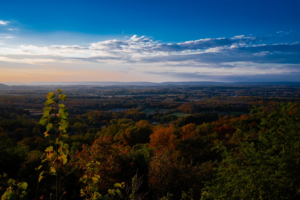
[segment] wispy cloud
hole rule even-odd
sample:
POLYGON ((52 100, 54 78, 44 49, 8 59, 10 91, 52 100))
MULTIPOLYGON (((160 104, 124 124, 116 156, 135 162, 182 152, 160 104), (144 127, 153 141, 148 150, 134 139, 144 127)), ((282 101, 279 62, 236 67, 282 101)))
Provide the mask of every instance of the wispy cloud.
POLYGON ((269 38, 263 37, 246 36, 242 35, 229 38, 207 38, 190 41, 185 41, 177 43, 164 43, 150 37, 133 35, 131 38, 105 40, 84 45, 58 45, 40 46, 32 44, 22 45, 17 46, 7 45, 5 50, 0 51, 0 62, 35 64, 56 66, 60 63, 64 63, 64 67, 68 65, 72 66, 76 65, 85 68, 89 65, 91 70, 102 68, 120 71, 125 71, 158 76, 167 76, 177 78, 198 80, 198 79, 223 77, 225 81, 234 78, 240 80, 238 77, 257 76, 261 77, 265 75, 270 75, 270 80, 279 76, 286 77, 290 76, 295 79, 295 74, 300 74, 300 43, 296 42, 290 43, 265 43, 269 38))
POLYGON ((6 30, 13 31, 17 31, 19 29, 13 28, 9 28, 6 30))
POLYGON ((6 21, 0 20, 0 25, 6 25, 10 22, 8 21, 6 21))
POLYGON ((95 61, 96 60, 121 60, 125 62, 159 62, 159 58, 162 62, 169 61, 173 61, 174 57, 178 57, 175 59, 197 60, 197 55, 208 55, 213 53, 224 52, 229 49, 237 49, 247 47, 256 42, 263 40, 263 38, 257 37, 236 36, 232 38, 215 38, 201 39, 192 41, 188 41, 180 43, 161 43, 150 38, 143 36, 139 37, 135 35, 126 40, 108 40, 92 43, 88 46, 72 45, 73 46, 63 45, 42 46, 28 45, 22 45, 19 50, 24 53, 40 55, 55 55, 64 57, 67 59, 79 59, 95 61))
POLYGON ((275 33, 280 34, 289 34, 293 32, 293 30, 289 30, 291 31, 278 31, 275 33))
POLYGON ((146 74, 150 74, 153 75, 153 74, 167 78, 172 77, 179 80, 188 81, 193 81, 197 80, 206 81, 230 82, 299 82, 300 71, 297 72, 276 73, 260 74, 254 74, 244 75, 246 74, 240 75, 235 74, 227 75, 229 74, 223 75, 207 74, 203 73, 195 72, 197 73, 181 72, 146 72, 146 74))
POLYGON ((264 40, 264 38, 258 37, 254 37, 236 36, 232 38, 215 38, 201 39, 192 41, 188 41, 180 43, 161 43, 145 36, 138 37, 135 35, 126 40, 108 40, 92 43, 88 46, 72 45, 55 45, 47 46, 25 45, 21 45, 17 50, 25 55, 41 55, 56 56, 65 59, 71 59, 96 62, 101 61, 119 60, 124 62, 133 63, 139 62, 144 63, 179 62, 191 61, 195 63, 220 64, 220 63, 237 62, 270 63, 288 63, 295 64, 300 63, 300 43, 286 44, 255 44, 264 40))

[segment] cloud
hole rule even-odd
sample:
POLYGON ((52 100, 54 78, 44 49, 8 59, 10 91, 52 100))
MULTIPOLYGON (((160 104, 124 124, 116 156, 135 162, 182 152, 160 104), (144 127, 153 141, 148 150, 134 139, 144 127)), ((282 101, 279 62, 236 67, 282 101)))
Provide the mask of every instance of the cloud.
POLYGON ((182 80, 185 81, 206 81, 227 82, 299 82, 300 72, 300 71, 296 72, 277 73, 261 74, 239 75, 214 75, 210 74, 192 73, 180 72, 182 73, 176 72, 146 72, 146 74, 153 74, 162 76, 167 78, 172 77, 176 79, 182 80))
POLYGON ((291 31, 278 31, 275 33, 280 34, 289 34, 293 32, 293 30, 289 30, 291 31))
POLYGON ((192 41, 188 41, 180 43, 159 43, 159 41, 155 41, 150 38, 144 36, 138 37, 136 34, 127 40, 109 40, 93 43, 89 47, 85 47, 76 45, 72 46, 60 45, 49 46, 48 48, 54 50, 68 50, 98 50, 105 51, 113 53, 120 52, 150 53, 158 53, 162 52, 167 53, 187 51, 203 50, 208 49, 220 47, 228 47, 234 45, 239 46, 243 46, 247 44, 256 42, 263 39, 263 38, 239 36, 236 36, 232 38, 215 38, 201 39, 192 41))
POLYGON ((209 78, 221 79, 223 77, 222 81, 231 80, 229 79, 240 80, 236 77, 250 77, 254 80, 265 75, 270 75, 270 79, 281 76, 286 77, 290 76, 295 78, 295 74, 299 74, 300 70, 300 43, 296 41, 292 43, 273 43, 269 42, 267 37, 259 37, 241 35, 228 38, 209 38, 173 43, 164 43, 150 37, 134 35, 130 38, 105 40, 82 45, 77 44, 73 45, 56 45, 40 46, 32 44, 21 45, 12 47, 9 43, 15 39, 6 40, 8 44, 5 48, 0 49, 0 59, 2 62, 36 64, 42 65, 46 63, 50 64, 54 66, 58 63, 69 63, 70 66, 77 64, 83 67, 90 66, 94 69, 99 68, 108 68, 112 70, 145 73, 149 75, 164 76, 182 79, 189 79, 190 78, 195 80, 209 78))
POLYGON ((213 48, 228 46, 234 45, 234 44, 243 46, 243 45, 259 41, 264 39, 262 38, 240 36, 236 36, 232 38, 212 38, 202 39, 191 41, 187 41, 180 43, 160 43, 144 36, 138 37, 135 35, 128 40, 109 40, 92 44, 90 49, 96 49, 110 51, 127 51, 141 53, 153 53, 158 52, 156 53, 162 52, 167 53, 187 51, 203 50, 213 48))
POLYGON ((174 55, 152 56, 144 57, 139 61, 144 62, 150 62, 154 63, 159 62, 167 62, 171 61, 175 62, 192 61, 200 63, 210 63, 208 64, 216 63, 241 62, 264 63, 285 63, 296 64, 300 63, 300 43, 294 44, 283 44, 265 45, 261 45, 243 46, 231 48, 225 47, 221 48, 217 51, 208 51, 204 52, 188 53, 178 55, 174 55))
POLYGON ((214 53, 224 51, 224 49, 234 48, 239 48, 250 45, 256 42, 264 40, 260 37, 246 37, 242 35, 231 38, 210 38, 184 42, 180 43, 161 43, 145 36, 138 37, 136 34, 127 40, 108 40, 92 43, 88 46, 72 45, 56 45, 46 46, 22 45, 20 51, 33 54, 41 54, 45 55, 49 54, 54 55, 58 55, 71 58, 73 57, 80 58, 80 54, 83 60, 90 60, 94 62, 96 56, 99 60, 103 60, 102 57, 108 57, 114 60, 122 60, 125 62, 143 62, 149 60, 149 62, 160 59, 160 56, 164 56, 163 61, 172 61, 174 56, 178 55, 182 58, 187 57, 197 57, 197 54, 206 52, 208 56, 208 53, 214 53))
POLYGON ((13 28, 9 28, 6 30, 13 31, 17 31, 19 29, 13 28))
POLYGON ((10 22, 8 21, 6 21, 0 20, 0 25, 6 25, 10 22))

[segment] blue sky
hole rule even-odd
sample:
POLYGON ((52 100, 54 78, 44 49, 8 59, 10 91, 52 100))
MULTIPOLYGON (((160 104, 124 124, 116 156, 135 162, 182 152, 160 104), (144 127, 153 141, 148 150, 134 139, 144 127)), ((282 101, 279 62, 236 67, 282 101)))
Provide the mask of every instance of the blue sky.
POLYGON ((151 81, 155 82, 172 81, 224 81, 228 82, 241 81, 300 81, 300 12, 300 0, 271 1, 265 0, 240 1, 224 0, 199 1, 195 0, 175 1, 132 1, 128 0, 112 1, 91 0, 87 1, 34 1, 19 1, 12 0, 1 2, 0 11, 0 82, 68 81, 151 81))

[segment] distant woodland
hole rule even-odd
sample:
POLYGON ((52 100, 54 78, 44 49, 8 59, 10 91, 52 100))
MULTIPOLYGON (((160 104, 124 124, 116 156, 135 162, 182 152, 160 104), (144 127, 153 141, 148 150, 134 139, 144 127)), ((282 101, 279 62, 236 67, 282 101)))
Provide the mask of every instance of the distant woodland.
POLYGON ((108 199, 148 200, 237 199, 300 199, 300 86, 281 86, 269 85, 247 86, 107 86, 65 86, 60 89, 52 86, 34 87, 8 87, 0 84, 0 192, 1 200, 34 199, 81 199, 85 200, 108 199))

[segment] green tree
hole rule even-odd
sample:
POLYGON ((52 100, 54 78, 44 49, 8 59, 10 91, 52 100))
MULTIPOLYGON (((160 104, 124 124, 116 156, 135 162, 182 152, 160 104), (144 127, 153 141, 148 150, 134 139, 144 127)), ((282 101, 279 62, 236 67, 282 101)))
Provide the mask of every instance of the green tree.
POLYGON ((26 182, 19 182, 19 184, 16 180, 12 179, 8 179, 7 181, 7 174, 2 174, 4 175, 0 175, 0 191, 5 189, 2 188, 5 187, 6 187, 6 189, 4 193, 1 197, 1 200, 9 200, 24 199, 24 198, 27 194, 26 190, 28 185, 26 182))
MULTIPOLYGON (((42 163, 37 169, 38 171, 41 170, 38 181, 40 183, 46 177, 46 189, 44 190, 48 191, 48 176, 55 176, 55 180, 52 180, 53 186, 49 188, 50 192, 53 187, 55 191, 51 192, 55 198, 57 200, 59 195, 64 195, 63 191, 60 192, 63 194, 59 194, 58 175, 59 171, 62 171, 63 166, 68 163, 69 145, 62 142, 60 138, 68 138, 66 130, 69 124, 68 119, 68 114, 67 109, 63 103, 59 104, 60 100, 64 101, 66 99, 66 95, 62 94, 62 90, 58 89, 56 92, 57 94, 57 98, 55 98, 55 94, 52 92, 48 93, 47 100, 44 104, 46 106, 43 111, 44 111, 42 118, 40 120, 40 124, 46 127, 46 132, 44 132, 45 137, 51 136, 56 138, 55 142, 55 146, 50 146, 46 148, 45 152, 42 157, 42 163)), ((47 196, 47 191, 45 195, 47 196)))
POLYGON ((202 199, 273 199, 300 199, 300 172, 299 168, 300 164, 300 103, 282 103, 279 105, 274 105, 265 107, 256 108, 251 112, 253 117, 260 119, 258 138, 251 137, 250 134, 244 133, 245 140, 241 141, 238 147, 231 149, 227 149, 223 144, 219 144, 216 148, 220 151, 223 158, 216 171, 215 177, 212 182, 207 183, 203 191, 202 199))

